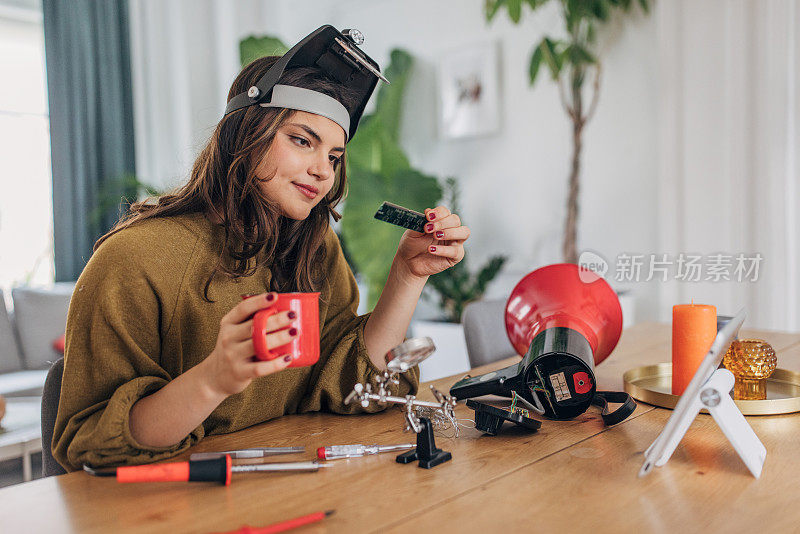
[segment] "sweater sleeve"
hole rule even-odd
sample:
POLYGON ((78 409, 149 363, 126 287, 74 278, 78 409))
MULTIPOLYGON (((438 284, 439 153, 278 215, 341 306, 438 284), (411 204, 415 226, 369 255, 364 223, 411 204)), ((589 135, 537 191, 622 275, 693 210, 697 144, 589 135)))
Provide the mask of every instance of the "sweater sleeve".
MULTIPOLYGON (((129 430, 129 414, 132 406, 141 398, 158 390, 173 378, 161 365, 161 333, 169 328, 168 322, 175 308, 183 270, 173 270, 177 279, 168 281, 176 289, 164 290, 164 281, 155 280, 139 259, 149 254, 122 231, 105 241, 90 259, 78 280, 70 304, 67 321, 64 374, 52 445, 55 459, 68 470, 80 469, 83 463, 95 466, 138 464, 156 461, 175 455, 202 439, 204 431, 201 425, 179 443, 169 447, 148 447, 136 442, 129 430)), ((159 268, 179 267, 159 264, 159 268)), ((169 260, 155 258, 156 262, 169 260)))
MULTIPOLYGON (((354 276, 344 257, 339 239, 331 228, 326 237, 328 276, 330 291, 323 292, 322 296, 329 299, 326 316, 320 318, 323 322, 320 343, 320 360, 313 371, 309 389, 299 406, 299 413, 324 410, 339 413, 376 412, 385 408, 373 403, 366 409, 355 403, 346 406, 343 399, 350 393, 357 382, 371 383, 373 378, 382 372, 370 361, 364 338, 364 330, 369 314, 357 316, 359 294, 354 276)), ((401 396, 416 393, 419 383, 419 371, 417 366, 400 375, 400 387, 392 386, 393 392, 401 396)))

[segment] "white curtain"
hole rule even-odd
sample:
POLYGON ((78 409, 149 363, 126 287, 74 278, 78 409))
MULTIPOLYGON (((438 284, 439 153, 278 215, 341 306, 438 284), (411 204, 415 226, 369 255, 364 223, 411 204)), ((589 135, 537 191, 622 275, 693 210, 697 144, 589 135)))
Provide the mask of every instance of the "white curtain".
POLYGON ((245 35, 276 33, 284 10, 281 5, 254 0, 130 0, 131 42, 136 138, 136 166, 140 181, 161 189, 171 188, 185 181, 197 154, 212 133, 224 110, 228 88, 240 69, 238 43, 245 35))
POLYGON ((740 306, 747 306, 749 314, 747 325, 770 329, 800 330, 800 178, 797 165, 798 135, 798 93, 800 10, 794 0, 749 1, 745 0, 672 0, 658 2, 660 99, 659 110, 659 234, 661 251, 675 255, 682 253, 702 255, 707 263, 716 255, 730 256, 734 265, 739 254, 752 259, 748 267, 758 263, 758 279, 747 275, 743 280, 688 282, 671 281, 660 286, 661 320, 670 320, 671 304, 693 301, 716 304, 720 314, 733 314, 740 306))

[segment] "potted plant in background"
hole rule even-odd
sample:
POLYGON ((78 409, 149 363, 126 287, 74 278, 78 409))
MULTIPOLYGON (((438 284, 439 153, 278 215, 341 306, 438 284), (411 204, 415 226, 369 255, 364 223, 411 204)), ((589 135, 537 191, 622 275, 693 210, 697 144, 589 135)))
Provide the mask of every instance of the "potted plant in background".
MULTIPOLYGON (((430 277, 428 284, 430 291, 424 295, 437 298, 442 316, 440 320, 415 320, 412 326, 413 335, 417 337, 427 336, 433 338, 441 357, 423 362, 421 368, 427 379, 434 377, 446 376, 465 371, 470 369, 465 338, 461 320, 464 309, 469 302, 480 300, 483 296, 489 283, 495 278, 508 258, 500 255, 491 257, 474 275, 470 273, 467 256, 460 262, 451 268, 430 277)), ((445 180, 445 203, 456 213, 460 212, 459 196, 460 192, 457 180, 451 177, 445 180)))
POLYGON ((399 133, 404 90, 413 64, 413 56, 402 50, 395 49, 390 52, 391 60, 384 72, 392 85, 379 84, 374 112, 362 118, 358 133, 347 146, 348 190, 341 223, 341 235, 352 259, 354 269, 365 278, 368 286, 367 298, 368 310, 373 308, 385 284, 403 228, 375 221, 374 215, 381 203, 387 201, 421 212, 426 208, 436 206, 442 195, 442 190, 436 178, 413 168, 399 143, 399 133))
MULTIPOLYGON (((601 74, 601 64, 597 42, 597 29, 617 14, 629 14, 637 2, 645 14, 649 12, 650 0, 552 0, 558 3, 564 30, 561 37, 543 36, 532 52, 528 69, 531 87, 535 82, 543 63, 549 70, 553 81, 557 83, 562 106, 572 122, 572 154, 569 175, 567 204, 562 249, 564 261, 578 264, 577 237, 577 226, 579 215, 580 170, 584 128, 596 111, 600 92, 601 74), (584 85, 591 80, 591 101, 587 104, 584 99, 584 85)), ((490 23, 501 7, 505 7, 512 22, 516 24, 522 19, 523 4, 527 4, 533 12, 547 4, 550 0, 484 0, 486 21, 490 23)), ((626 309, 633 310, 635 303, 634 298, 630 291, 618 292, 626 309)))
MULTIPOLYGON (((535 83, 542 63, 546 65, 553 79, 558 85, 561 102, 572 123, 572 136, 573 146, 569 180, 567 207, 562 252, 566 262, 577 263, 577 224, 579 213, 578 199, 580 184, 580 161, 584 127, 594 114, 599 98, 601 67, 597 46, 597 26, 610 20, 615 11, 629 13, 633 6, 633 0, 558 0, 565 29, 564 39, 545 35, 533 50, 529 66, 529 77, 531 86, 535 83), (587 106, 584 100, 584 84, 592 76, 592 100, 587 106)), ((501 7, 506 7, 509 16, 516 25, 521 19, 523 4, 527 4, 533 12, 547 4, 549 0, 485 0, 485 15, 489 23, 501 7)), ((637 0, 645 14, 649 11, 649 0, 637 0)))

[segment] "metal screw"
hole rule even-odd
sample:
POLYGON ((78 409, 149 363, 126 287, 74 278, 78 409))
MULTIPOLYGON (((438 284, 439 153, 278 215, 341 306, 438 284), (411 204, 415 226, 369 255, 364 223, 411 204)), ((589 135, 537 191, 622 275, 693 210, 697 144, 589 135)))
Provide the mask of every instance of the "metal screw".
POLYGON ((251 86, 253 87, 250 87, 247 93, 248 97, 253 98, 257 98, 260 94, 260 90, 255 86, 251 86))
POLYGON ((701 392, 700 398, 703 404, 708 407, 716 407, 721 402, 721 398, 718 391, 711 388, 707 388, 701 392))
POLYGON ((342 34, 350 39, 354 43, 357 45, 363 44, 365 40, 363 33, 356 29, 343 29, 342 34))

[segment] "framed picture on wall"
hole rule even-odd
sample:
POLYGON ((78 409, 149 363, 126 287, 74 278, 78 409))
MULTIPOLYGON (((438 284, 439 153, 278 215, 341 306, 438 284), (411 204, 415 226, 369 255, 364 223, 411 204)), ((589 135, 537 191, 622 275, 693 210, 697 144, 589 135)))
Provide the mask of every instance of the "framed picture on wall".
POLYGON ((458 49, 444 53, 441 57, 438 70, 439 86, 439 131, 442 138, 452 139, 491 134, 499 130, 500 115, 499 98, 498 45, 495 41, 462 46, 458 49))

